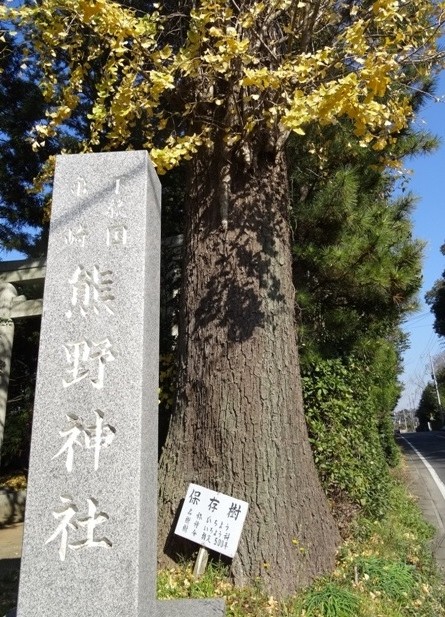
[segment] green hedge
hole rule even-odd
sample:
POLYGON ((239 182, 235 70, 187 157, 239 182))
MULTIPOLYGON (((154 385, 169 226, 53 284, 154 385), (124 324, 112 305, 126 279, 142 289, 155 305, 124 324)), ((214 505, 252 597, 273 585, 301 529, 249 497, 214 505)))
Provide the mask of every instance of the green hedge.
POLYGON ((382 516, 386 510, 390 486, 389 470, 382 442, 388 441, 387 428, 382 435, 380 412, 376 413, 372 391, 373 384, 362 363, 352 360, 331 359, 318 361, 314 366, 303 370, 303 390, 307 423, 316 464, 325 490, 330 497, 337 498, 342 495, 370 516, 382 516))

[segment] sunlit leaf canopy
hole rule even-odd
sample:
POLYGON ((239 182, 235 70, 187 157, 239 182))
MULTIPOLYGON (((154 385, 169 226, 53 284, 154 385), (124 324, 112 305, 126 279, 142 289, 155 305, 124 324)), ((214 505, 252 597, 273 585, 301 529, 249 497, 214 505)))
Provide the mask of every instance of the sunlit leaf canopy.
POLYGON ((35 128, 35 147, 62 124, 85 96, 85 82, 94 82, 94 101, 90 107, 91 137, 85 148, 120 148, 128 146, 136 125, 160 173, 193 156, 201 145, 212 149, 217 138, 228 151, 245 147, 266 135, 273 147, 281 147, 291 131, 302 135, 308 122, 333 123, 342 118, 350 118, 363 145, 380 149, 410 120, 410 89, 441 64, 437 45, 441 32, 445 4, 426 0, 378 0, 371 2, 320 0, 182 0, 145 4, 144 12, 107 0, 44 0, 18 9, 1 8, 3 18, 12 19, 25 41, 23 53, 36 56, 44 74, 41 86, 49 104, 47 122, 35 128))

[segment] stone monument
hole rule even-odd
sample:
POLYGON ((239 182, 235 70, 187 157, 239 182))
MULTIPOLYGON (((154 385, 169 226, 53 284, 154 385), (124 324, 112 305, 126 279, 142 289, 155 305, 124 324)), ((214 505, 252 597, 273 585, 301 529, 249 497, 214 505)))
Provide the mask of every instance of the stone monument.
POLYGON ((44 298, 18 608, 18 617, 118 617, 181 616, 206 617, 225 613, 222 600, 156 601, 157 446, 160 217, 160 184, 145 151, 61 156, 57 158, 44 298))

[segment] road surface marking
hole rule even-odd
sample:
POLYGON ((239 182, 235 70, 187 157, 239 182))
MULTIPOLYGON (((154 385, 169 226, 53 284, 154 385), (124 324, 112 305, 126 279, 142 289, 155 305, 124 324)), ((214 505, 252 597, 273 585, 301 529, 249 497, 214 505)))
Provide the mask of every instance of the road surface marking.
POLYGON ((409 445, 414 451, 424 464, 428 470, 431 476, 439 490, 445 501, 445 486, 434 469, 431 465, 426 459, 409 441, 409 440, 404 437, 402 437, 409 445))

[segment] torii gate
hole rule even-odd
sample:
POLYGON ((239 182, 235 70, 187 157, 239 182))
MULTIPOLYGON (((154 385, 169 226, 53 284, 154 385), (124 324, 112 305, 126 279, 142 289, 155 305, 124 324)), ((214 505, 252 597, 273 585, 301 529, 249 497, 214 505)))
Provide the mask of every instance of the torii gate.
POLYGON ((32 283, 41 285, 43 294, 43 287, 46 269, 46 259, 38 260, 20 260, 0 262, 0 452, 3 441, 5 424, 7 400, 14 333, 14 319, 42 315, 43 299, 27 300, 25 295, 19 295, 14 285, 32 283))

